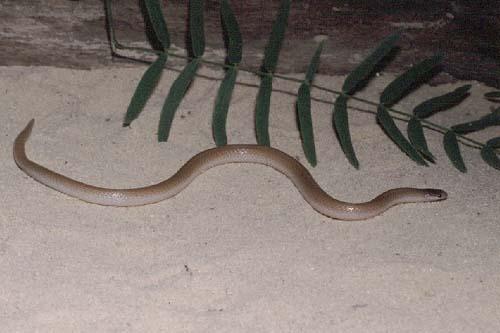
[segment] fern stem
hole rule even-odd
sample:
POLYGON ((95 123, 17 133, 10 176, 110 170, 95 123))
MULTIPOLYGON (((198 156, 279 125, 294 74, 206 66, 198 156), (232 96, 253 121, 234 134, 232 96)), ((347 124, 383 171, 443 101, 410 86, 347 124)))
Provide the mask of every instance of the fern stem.
MULTIPOLYGON (((164 52, 170 57, 174 57, 190 61, 193 59, 187 56, 178 54, 168 50, 157 50, 140 47, 126 46, 117 41, 113 23, 112 7, 109 0, 104 0, 107 23, 107 29, 110 40, 111 48, 113 55, 141 62, 152 63, 152 60, 136 58, 119 54, 118 50, 127 50, 140 52, 144 54, 157 55, 164 52)), ((355 100, 371 106, 380 107, 379 103, 368 100, 325 87, 314 84, 309 85, 321 91, 337 95, 338 96, 342 95, 349 99, 355 100)), ((241 71, 259 76, 265 75, 269 75, 276 79, 299 83, 303 83, 303 79, 300 79, 279 74, 265 72, 258 70, 252 70, 238 66, 239 71, 241 71)), ((477 149, 481 149, 487 145, 476 140, 470 138, 462 134, 455 133, 460 142, 465 145, 477 149)), ((419 119, 426 128, 444 134, 452 129, 437 124, 425 119, 419 119)), ((414 116, 393 108, 383 107, 388 111, 403 117, 403 119, 399 117, 394 117, 395 119, 407 122, 414 116)), ((198 58, 202 63, 228 69, 236 65, 207 60, 202 58, 198 58)), ((209 77, 199 74, 195 74, 195 76, 207 78, 209 77)), ((321 101, 333 105, 333 101, 323 101, 321 101)), ((375 114, 375 111, 367 110, 363 110, 375 114)), ((293 92, 289 94, 295 95, 293 92)), ((350 108, 358 111, 358 109, 350 108)))

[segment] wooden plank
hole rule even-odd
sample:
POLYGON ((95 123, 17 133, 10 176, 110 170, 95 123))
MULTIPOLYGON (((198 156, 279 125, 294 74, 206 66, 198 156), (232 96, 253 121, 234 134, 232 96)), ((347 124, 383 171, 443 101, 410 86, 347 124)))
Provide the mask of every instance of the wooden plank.
MULTIPOLYGON (((500 65, 495 57, 499 54, 500 9, 493 0, 481 1, 481 5, 468 1, 456 1, 452 7, 448 1, 405 2, 400 2, 398 7, 394 7, 393 1, 339 1, 302 0, 292 3, 288 28, 278 67, 279 72, 304 72, 316 44, 314 38, 323 35, 330 37, 323 52, 319 73, 346 74, 354 68, 380 39, 399 29, 404 29, 401 42, 402 51, 390 64, 388 71, 401 72, 412 64, 439 50, 445 53, 444 70, 458 79, 475 79, 500 88, 500 65)), ((92 68, 112 65, 116 60, 111 58, 105 27, 103 0, 70 1, 64 0, 3 0, 0 4, 0 65, 43 65, 78 68, 92 68)), ((244 42, 243 66, 255 69, 261 65, 263 51, 280 0, 265 1, 257 0, 236 1, 232 0, 231 4, 239 21, 244 42)), ((117 36, 123 44, 148 46, 140 7, 137 0, 113 0, 117 36)), ((220 60, 223 44, 220 26, 219 1, 206 1, 206 32, 207 50, 205 57, 211 60, 220 60)), ((163 1, 167 21, 173 44, 182 49, 185 45, 187 2, 183 0, 163 1)), ((454 79, 441 74, 436 81, 448 82, 454 79)))

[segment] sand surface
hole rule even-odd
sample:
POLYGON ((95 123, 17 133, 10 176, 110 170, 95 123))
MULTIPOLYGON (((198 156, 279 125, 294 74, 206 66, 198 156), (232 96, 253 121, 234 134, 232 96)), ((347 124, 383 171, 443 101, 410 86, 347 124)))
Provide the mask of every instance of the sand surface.
MULTIPOLYGON (((442 134, 428 133, 429 144, 437 159, 437 164, 427 168, 417 166, 390 141, 375 123, 373 114, 351 111, 350 118, 354 145, 361 163, 361 171, 351 167, 342 153, 331 127, 331 104, 313 102, 313 118, 319 164, 310 171, 327 192, 343 200, 364 201, 393 186, 438 187, 449 192, 449 199, 441 203, 400 205, 366 222, 337 222, 319 214, 307 204, 286 177, 269 168, 256 165, 226 165, 207 171, 175 198, 157 204, 133 208, 116 208, 87 204, 54 191, 34 181, 17 168, 12 158, 12 140, 32 117, 37 121, 26 152, 36 161, 66 175, 91 184, 112 187, 132 187, 153 184, 173 174, 191 156, 214 145, 211 132, 212 107, 219 81, 198 78, 178 110, 168 143, 156 143, 156 129, 163 100, 176 73, 167 70, 141 116, 128 129, 120 126, 129 100, 145 66, 86 71, 37 67, 0 67, 1 178, 0 239, 0 320, 3 332, 491 332, 500 332, 500 173, 482 162, 478 150, 461 146, 469 172, 462 175, 448 162, 441 144, 442 134)), ((488 113, 490 104, 481 98, 489 88, 472 81, 434 87, 424 86, 402 102, 399 108, 408 110, 423 100, 471 82, 473 94, 462 104, 433 118, 438 123, 450 125, 488 113)), ((277 92, 272 97, 270 132, 272 145, 305 162, 296 125, 293 96, 277 92)), ((255 143, 253 127, 255 88, 241 85, 235 90, 228 120, 229 143, 255 143)), ((374 102, 392 75, 379 76, 362 94, 374 102)), ((337 89, 342 85, 343 77, 318 76, 317 83, 337 89)), ((498 127, 473 136, 482 140, 499 135, 498 127)), ((298 85, 276 81, 276 90, 295 91, 298 85)), ((253 84, 258 82, 254 77, 242 74, 238 80, 253 84)), ((330 101, 334 96, 313 91, 313 95, 330 101)), ((222 73, 203 68, 205 74, 218 78, 222 73)))

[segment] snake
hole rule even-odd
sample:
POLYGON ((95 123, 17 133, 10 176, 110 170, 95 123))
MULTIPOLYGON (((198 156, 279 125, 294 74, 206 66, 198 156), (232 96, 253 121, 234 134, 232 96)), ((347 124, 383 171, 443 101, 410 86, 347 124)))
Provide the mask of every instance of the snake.
POLYGON ((225 145, 202 151, 190 159, 170 178, 155 184, 143 187, 123 189, 116 189, 93 186, 73 179, 53 171, 29 159, 26 154, 25 147, 34 126, 33 118, 18 135, 13 143, 13 156, 18 167, 35 180, 53 189, 86 202, 107 206, 117 206, 124 207, 145 205, 155 203, 175 196, 185 188, 198 176, 210 168, 230 163, 250 163, 268 166, 280 172, 290 179, 306 201, 318 212, 328 217, 339 220, 363 220, 377 216, 393 206, 405 203, 430 202, 445 200, 447 196, 446 192, 440 189, 424 188, 396 188, 385 191, 370 201, 357 203, 346 202, 333 198, 320 187, 306 167, 289 155, 277 149, 262 145, 244 144, 225 145))

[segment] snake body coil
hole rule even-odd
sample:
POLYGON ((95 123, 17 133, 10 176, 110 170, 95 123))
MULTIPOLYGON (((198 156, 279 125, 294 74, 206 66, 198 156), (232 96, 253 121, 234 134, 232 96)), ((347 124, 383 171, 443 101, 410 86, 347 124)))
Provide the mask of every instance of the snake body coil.
POLYGON ((369 202, 359 203, 343 202, 332 197, 322 190, 305 167, 293 158, 283 152, 273 148, 256 145, 229 145, 203 151, 196 155, 187 162, 171 177, 159 183, 146 187, 127 189, 111 189, 98 187, 79 182, 50 170, 30 160, 25 154, 25 145, 31 133, 34 123, 33 118, 15 140, 13 150, 15 163, 27 174, 39 182, 58 191, 87 202, 110 206, 134 206, 150 204, 175 196, 190 184, 192 180, 205 171, 216 166, 229 163, 253 163, 267 165, 286 175, 293 183, 308 203, 317 211, 331 218, 343 220, 360 220, 373 217, 398 204, 413 202, 427 202, 443 200, 447 198, 446 192, 436 189, 397 188, 386 191, 369 202))

